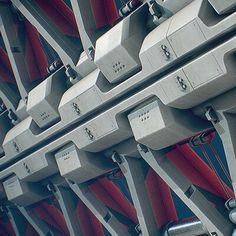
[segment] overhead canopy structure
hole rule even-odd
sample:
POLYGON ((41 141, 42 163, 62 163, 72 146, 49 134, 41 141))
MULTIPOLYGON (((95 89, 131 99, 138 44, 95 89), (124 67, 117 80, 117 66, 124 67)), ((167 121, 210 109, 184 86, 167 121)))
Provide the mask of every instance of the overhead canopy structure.
POLYGON ((179 1, 159 0, 0 0, 0 236, 30 236, 35 235, 80 236, 195 236, 199 235, 232 236, 236 235, 236 134, 236 0, 183 0, 179 1))

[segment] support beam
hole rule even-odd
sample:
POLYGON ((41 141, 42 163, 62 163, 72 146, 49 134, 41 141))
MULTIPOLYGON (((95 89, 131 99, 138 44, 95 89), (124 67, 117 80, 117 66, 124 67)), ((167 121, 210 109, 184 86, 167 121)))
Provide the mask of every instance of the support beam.
POLYGON ((139 144, 138 147, 140 154, 143 158, 150 166, 169 186, 177 195, 189 208, 198 218, 205 226, 209 232, 213 235, 224 236, 232 234, 233 226, 228 217, 218 210, 212 203, 208 201, 206 197, 188 180, 182 174, 165 155, 165 152, 152 150, 147 147, 143 145, 139 144))
POLYGON ((18 206, 18 209, 21 213, 27 220, 32 226, 35 230, 40 236, 53 236, 54 234, 52 230, 47 224, 32 213, 24 207, 18 206))
POLYGON ((58 201, 59 204, 63 214, 68 228, 71 236, 77 236, 82 235, 82 232, 80 228, 78 220, 77 221, 76 210, 77 200, 75 195, 70 189, 63 187, 55 185, 54 184, 54 189, 53 191, 54 195, 58 201))
POLYGON ((137 214, 142 233, 143 235, 152 236, 157 236, 161 235, 156 224, 155 219, 150 201, 146 188, 145 183, 145 179, 143 167, 143 160, 126 156, 120 156, 115 152, 112 159, 116 161, 124 175, 126 179, 130 192, 137 214))
POLYGON ((37 4, 36 1, 26 0, 11 0, 16 7, 26 18, 38 31, 52 47, 58 54, 61 59, 65 65, 69 65, 74 68, 79 59, 80 55, 82 51, 82 47, 78 38, 78 43, 75 43, 60 31, 57 27, 42 10, 37 4))
POLYGON ((94 35, 94 32, 96 32, 96 23, 93 16, 92 10, 90 4, 91 1, 77 0, 71 0, 71 2, 72 8, 74 12, 77 25, 80 31, 80 35, 83 46, 84 49, 89 58, 92 59, 93 57, 96 40, 98 37, 98 35, 94 35))
POLYGON ((227 162, 229 170, 233 188, 235 196, 236 196, 236 173, 235 169, 236 163, 236 115, 231 113, 229 113, 226 111, 216 111, 212 109, 214 108, 209 107, 206 113, 206 116, 208 120, 212 122, 213 125, 220 137, 222 141, 227 162))
POLYGON ((26 235, 27 225, 28 224, 26 219, 25 219, 17 208, 18 207, 15 207, 7 206, 7 214, 14 230, 16 235, 17 236, 24 236, 26 235))
MULTIPOLYGON (((17 90, 12 88, 4 82, 0 81, 0 97, 5 105, 7 109, 7 110, 11 110, 15 113, 16 113, 17 107, 20 101, 20 97, 18 96, 17 95, 18 91, 17 90)), ((1 21, 1 17, 0 19, 1 21)))
MULTIPOLYGON (((12 68, 16 81, 20 94, 22 99, 25 100, 29 92, 32 88, 33 84, 30 84, 30 80, 29 76, 25 62, 24 49, 24 47, 20 41, 20 40, 15 31, 11 29, 15 28, 15 22, 13 12, 12 14, 11 8, 9 4, 0 3, 0 30, 6 49, 12 68)), ((18 104, 19 100, 16 105, 15 103, 15 109, 18 104)), ((13 95, 16 96, 16 94, 13 95)))
POLYGON ((127 228, 118 221, 118 220, 109 210, 103 203, 96 198, 86 185, 79 185, 69 180, 67 180, 68 183, 70 187, 81 200, 88 208, 97 218, 101 223, 108 231, 112 236, 126 236, 130 235, 127 228))

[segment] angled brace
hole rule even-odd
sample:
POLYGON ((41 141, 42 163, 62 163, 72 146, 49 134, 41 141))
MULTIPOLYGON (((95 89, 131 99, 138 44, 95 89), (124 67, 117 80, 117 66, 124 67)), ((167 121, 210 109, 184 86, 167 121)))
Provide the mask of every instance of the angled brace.
POLYGON ((63 187, 55 185, 51 186, 50 187, 51 192, 52 191, 58 202, 62 211, 64 217, 71 236, 75 236, 82 235, 82 232, 79 225, 76 215, 76 210, 75 212, 76 206, 76 197, 74 193, 68 188, 63 187))
POLYGON ((91 33, 90 34, 91 31, 96 29, 96 25, 94 20, 93 19, 93 15, 90 4, 90 1, 78 0, 71 0, 72 9, 73 9, 75 16, 76 22, 80 31, 80 35, 84 50, 90 59, 93 59, 94 55, 94 50, 97 37, 91 33))
POLYGON ((27 221, 24 216, 23 218, 20 212, 17 207, 7 206, 7 214, 10 221, 15 232, 16 236, 25 236, 26 234, 27 225, 27 221))
POLYGON ((16 7, 26 18, 38 31, 52 47, 58 54, 65 65, 71 65, 71 67, 75 67, 79 59, 80 53, 82 52, 82 48, 79 43, 77 45, 70 40, 61 32, 57 28, 43 12, 37 5, 35 1, 23 0, 12 0, 12 2, 16 7))
POLYGON ((231 235, 233 226, 226 216, 222 215, 222 213, 216 209, 198 189, 188 180, 182 174, 165 155, 165 153, 160 151, 154 151, 143 145, 139 144, 138 147, 140 154, 143 158, 153 169, 169 186, 176 194, 189 208, 198 218, 205 226, 209 232, 213 235, 224 236, 231 235))
POLYGON ((122 155, 120 157, 118 153, 114 153, 112 159, 116 161, 124 175, 126 179, 130 192, 137 214, 142 233, 144 235, 153 236, 157 236, 161 235, 156 224, 152 208, 145 185, 145 177, 143 173, 142 162, 143 160, 122 155), (118 158, 115 157, 118 155, 118 158))
POLYGON ((206 112, 205 114, 208 120, 211 121, 215 129, 219 135, 222 141, 225 153, 228 166, 232 183, 232 184, 235 196, 236 194, 236 174, 235 170, 236 162, 236 115, 232 113, 230 113, 224 110, 219 111, 217 110, 215 111, 212 107, 208 107, 206 112))
MULTIPOLYGON (((9 5, 4 4, 0 4, 0 29, 2 36, 12 68, 16 81, 22 99, 25 99, 32 88, 32 84, 29 83, 30 79, 29 80, 29 75, 27 69, 24 58, 24 53, 23 46, 13 29, 15 24, 14 19, 13 13, 12 13, 9 5)), ((17 102, 17 104, 15 106, 19 104, 17 102)), ((16 95, 15 93, 14 96, 16 95)))
POLYGON ((33 227, 37 233, 41 236, 51 236, 56 235, 53 232, 45 222, 40 219, 32 213, 25 208, 26 207, 18 206, 17 208, 21 213, 33 227))
POLYGON ((73 182, 69 180, 67 180, 67 184, 68 183, 70 187, 80 199, 89 209, 97 218, 101 223, 108 231, 112 236, 127 236, 131 234, 128 231, 109 210, 102 202, 96 199, 96 198, 86 185, 80 185, 73 182))

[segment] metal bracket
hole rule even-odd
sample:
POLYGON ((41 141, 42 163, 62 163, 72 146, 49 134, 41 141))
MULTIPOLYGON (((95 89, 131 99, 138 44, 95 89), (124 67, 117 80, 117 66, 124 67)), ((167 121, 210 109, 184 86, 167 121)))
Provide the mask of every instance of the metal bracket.
POLYGON ((208 107, 207 106, 205 115, 208 120, 209 122, 210 120, 213 124, 217 124, 215 123, 219 122, 219 119, 215 111, 212 107, 208 107))
POLYGON ((181 91, 186 91, 187 90, 187 86, 184 80, 185 79, 183 79, 179 76, 177 76, 176 79, 177 82, 180 87, 181 91))
POLYGON ((93 141, 95 138, 91 130, 86 127, 84 130, 85 130, 85 132, 87 135, 89 139, 89 140, 93 141))
POLYGON ((167 60, 169 60, 171 56, 171 55, 166 45, 161 45, 161 48, 163 52, 166 59, 167 60))
POLYGON ((70 83, 73 84, 74 84, 79 81, 80 78, 79 77, 77 73, 71 66, 72 65, 67 64, 69 65, 66 65, 66 73, 65 71, 67 78, 68 78, 70 83))
POLYGON ((73 102, 72 104, 72 108, 74 112, 78 115, 81 115, 81 111, 77 103, 73 102))
POLYGON ((151 0, 148 1, 149 7, 149 11, 150 13, 153 17, 153 22, 157 25, 159 25, 158 20, 159 19, 162 17, 162 13, 160 7, 157 3, 157 2, 153 0, 149 1, 151 0))

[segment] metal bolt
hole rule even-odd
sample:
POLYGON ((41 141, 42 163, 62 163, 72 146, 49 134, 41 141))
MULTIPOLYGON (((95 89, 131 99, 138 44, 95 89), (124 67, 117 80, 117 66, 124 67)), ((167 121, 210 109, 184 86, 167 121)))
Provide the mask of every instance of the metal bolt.
POLYGON ((81 112, 79 107, 78 104, 73 102, 72 105, 74 111, 75 111, 79 116, 81 112))
POLYGON ((135 227, 135 231, 139 234, 141 233, 141 227, 138 223, 135 227))
POLYGON ((217 123, 219 120, 219 119, 215 111, 212 107, 208 107, 207 106, 205 115, 207 119, 207 120, 213 122, 213 123, 217 123))
POLYGON ((55 193, 56 191, 56 190, 55 186, 51 183, 50 183, 48 184, 47 185, 47 189, 51 192, 55 193))
POLYGON ((93 59, 95 55, 95 51, 93 47, 90 47, 88 50, 88 52, 90 59, 93 59))
POLYGON ((74 84, 79 81, 80 78, 79 77, 77 73, 70 65, 66 65, 66 72, 65 72, 67 77, 68 77, 69 80, 71 84, 74 84))
POLYGON ((13 142, 13 146, 15 149, 18 154, 20 151, 20 150, 16 142, 14 140, 13 142))
POLYGON ((63 65, 61 60, 57 60, 53 62, 47 69, 48 74, 52 74, 53 73, 57 70, 63 65))
POLYGON ((228 200, 225 205, 226 205, 227 209, 229 210, 235 208, 236 208, 236 199, 232 199, 232 198, 228 200))
POLYGON ((120 155, 115 151, 114 151, 112 155, 112 159, 114 163, 115 162, 119 164, 122 164, 122 159, 120 155))
POLYGON ((0 106, 0 114, 4 112, 6 109, 6 107, 4 103, 1 103, 0 106))
POLYGON ((161 45, 161 49, 162 49, 167 60, 169 60, 171 55, 166 45, 161 45))
POLYGON ((28 173, 32 172, 31 171, 27 164, 24 162, 23 164, 27 172, 28 173))
POLYGON ((177 76, 176 79, 181 88, 182 91, 185 91, 187 89, 187 85, 185 84, 184 79, 179 76, 177 76))
POLYGON ((91 131, 92 130, 90 130, 87 128, 85 128, 85 132, 86 132, 90 140, 94 140, 94 136, 91 131))
POLYGON ((143 144, 139 144, 139 146, 142 152, 143 151, 145 153, 147 153, 149 151, 148 148, 144 145, 143 144))
POLYGON ((14 126, 15 125, 18 123, 18 119, 15 113, 10 109, 8 112, 8 116, 14 126))
POLYGON ((107 174, 107 178, 110 180, 116 180, 121 178, 122 176, 122 171, 121 173, 120 169, 116 169, 112 171, 107 174))
POLYGON ((68 182, 73 185, 75 184, 75 182, 69 179, 68 178, 68 182))

